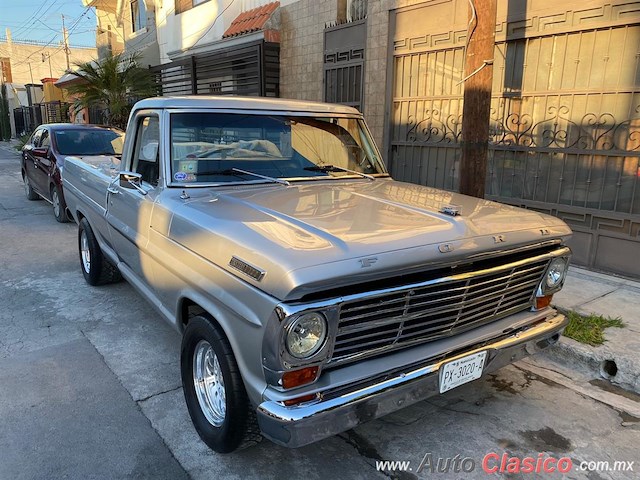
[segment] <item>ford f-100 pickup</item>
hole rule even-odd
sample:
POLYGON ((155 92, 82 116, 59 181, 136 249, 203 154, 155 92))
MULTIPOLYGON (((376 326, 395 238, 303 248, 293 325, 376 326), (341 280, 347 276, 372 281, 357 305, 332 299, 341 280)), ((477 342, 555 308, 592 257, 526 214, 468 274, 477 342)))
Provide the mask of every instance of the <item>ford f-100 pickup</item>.
POLYGON ((571 233, 565 222, 551 216, 441 190, 394 181, 387 172, 360 112, 347 106, 272 99, 229 97, 164 97, 139 101, 132 110, 121 160, 67 158, 63 178, 68 209, 79 226, 79 252, 82 274, 92 286, 125 278, 182 334, 181 369, 185 403, 201 439, 217 452, 229 452, 267 438, 281 445, 296 447, 320 440, 428 397, 443 393, 555 343, 568 321, 550 306, 552 295, 562 288, 571 252, 565 244, 571 233))

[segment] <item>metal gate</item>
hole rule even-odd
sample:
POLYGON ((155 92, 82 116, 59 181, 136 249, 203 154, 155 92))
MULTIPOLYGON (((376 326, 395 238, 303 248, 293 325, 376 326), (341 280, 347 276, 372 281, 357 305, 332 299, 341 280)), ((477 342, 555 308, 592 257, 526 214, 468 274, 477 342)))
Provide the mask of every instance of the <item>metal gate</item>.
MULTIPOLYGON (((640 17, 636 14, 631 22, 599 28, 577 29, 549 34, 543 31, 521 38, 507 38, 496 43, 487 188, 487 198, 553 214, 567 221, 575 232, 572 241, 575 263, 629 275, 640 276, 640 17)), ((389 140, 390 169, 396 179, 452 190, 458 187, 463 86, 458 83, 463 76, 464 31, 448 42, 437 42, 434 35, 424 35, 423 41, 405 41, 402 32, 396 32, 392 45, 394 50, 390 99, 389 140)), ((422 15, 427 15, 428 7, 422 7, 422 15)))
POLYGON ((366 21, 361 19, 356 21, 326 28, 324 34, 324 101, 332 103, 340 103, 354 107, 362 111, 364 94, 364 70, 366 35, 366 21))

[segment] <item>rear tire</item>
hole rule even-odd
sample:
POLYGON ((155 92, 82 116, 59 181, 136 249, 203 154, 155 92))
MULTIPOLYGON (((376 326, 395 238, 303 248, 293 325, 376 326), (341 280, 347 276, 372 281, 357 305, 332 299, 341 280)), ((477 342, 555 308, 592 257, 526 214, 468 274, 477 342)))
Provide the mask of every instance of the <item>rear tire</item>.
POLYGON ((193 317, 189 322, 183 336, 181 354, 181 370, 184 395, 188 410, 195 428, 202 440, 213 450, 219 453, 228 453, 253 446, 260 442, 262 438, 257 422, 256 413, 248 398, 239 369, 228 340, 221 329, 213 323, 213 319, 205 315, 193 317))
POLYGON ((59 187, 52 184, 50 193, 53 206, 54 215, 56 219, 59 223, 67 223, 69 220, 66 211, 67 208, 61 191, 59 187))
POLYGON ((40 198, 40 197, 31 186, 31 184, 28 175, 25 173, 23 176, 24 186, 27 199, 32 201, 41 199, 40 198))
POLYGON ((95 286, 116 282, 122 279, 121 275, 118 269, 105 258, 102 252, 88 221, 83 217, 79 224, 78 243, 81 268, 84 278, 90 285, 95 286))

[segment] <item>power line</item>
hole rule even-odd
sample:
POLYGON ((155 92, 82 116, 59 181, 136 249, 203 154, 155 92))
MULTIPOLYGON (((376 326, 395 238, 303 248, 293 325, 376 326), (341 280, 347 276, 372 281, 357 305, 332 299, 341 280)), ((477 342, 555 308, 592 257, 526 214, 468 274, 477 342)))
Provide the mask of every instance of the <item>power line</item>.
POLYGON ((47 9, 40 13, 39 17, 37 19, 35 15, 34 15, 32 21, 27 25, 23 27, 16 29, 16 35, 18 35, 18 32, 23 33, 24 33, 29 30, 29 27, 31 27, 35 25, 35 21, 36 21, 43 18, 45 14, 49 12, 59 1, 60 0, 54 0, 54 1, 50 3, 47 9))
POLYGON ((17 29, 18 30, 28 24, 32 18, 36 18, 35 17, 46 5, 48 0, 44 0, 41 6, 29 17, 23 22, 21 24, 17 29))
MULTIPOLYGON (((54 42, 57 37, 57 33, 48 43, 41 48, 32 53, 22 61, 14 65, 17 66, 27 62, 32 56, 43 51, 54 42)), ((88 11, 92 7, 86 7, 84 11, 76 20, 73 24, 68 31, 68 36, 78 27, 79 23, 82 18, 88 11)))
MULTIPOLYGON (((217 21, 235 2, 235 0, 231 0, 231 2, 215 17, 213 21, 209 27, 189 48, 192 48, 196 46, 211 30, 217 21)), ((195 35, 195 33, 182 38, 190 38, 190 37, 195 35)))

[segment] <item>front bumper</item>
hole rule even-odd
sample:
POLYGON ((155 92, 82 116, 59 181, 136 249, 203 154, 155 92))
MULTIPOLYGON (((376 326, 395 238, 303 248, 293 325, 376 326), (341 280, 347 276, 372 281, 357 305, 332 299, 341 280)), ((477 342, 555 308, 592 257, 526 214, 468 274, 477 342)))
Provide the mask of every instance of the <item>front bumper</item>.
POLYGON ((313 403, 287 407, 280 402, 266 401, 260 404, 257 409, 258 422, 264 436, 278 444, 294 448, 312 443, 350 429, 362 423, 390 413, 439 393, 439 372, 444 363, 484 350, 488 353, 483 375, 494 371, 504 366, 543 349, 555 343, 569 321, 563 315, 557 314, 530 327, 503 338, 476 348, 470 348, 406 372, 401 372, 379 381, 329 398, 324 398, 313 403))

